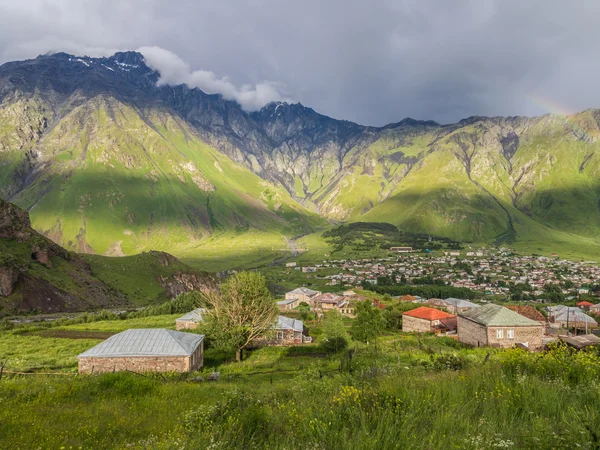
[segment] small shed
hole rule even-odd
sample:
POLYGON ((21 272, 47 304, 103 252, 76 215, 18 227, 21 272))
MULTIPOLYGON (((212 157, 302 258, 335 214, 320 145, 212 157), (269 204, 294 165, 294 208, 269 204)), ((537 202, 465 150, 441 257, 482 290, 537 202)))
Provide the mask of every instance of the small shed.
POLYGON ((561 337, 562 340, 570 346, 580 350, 586 347, 593 346, 600 346, 600 337, 593 334, 588 334, 584 335, 575 336, 567 337, 561 337))
POLYGON ((190 312, 177 319, 176 320, 176 330, 195 329, 197 328, 199 323, 203 321, 202 317, 206 312, 206 308, 198 308, 190 312))
POLYGON ((199 369, 203 364, 203 346, 204 336, 196 334, 164 329, 129 329, 113 336, 78 356, 79 364, 79 373, 83 374, 122 371, 130 371, 139 373, 148 372, 189 372, 199 369))

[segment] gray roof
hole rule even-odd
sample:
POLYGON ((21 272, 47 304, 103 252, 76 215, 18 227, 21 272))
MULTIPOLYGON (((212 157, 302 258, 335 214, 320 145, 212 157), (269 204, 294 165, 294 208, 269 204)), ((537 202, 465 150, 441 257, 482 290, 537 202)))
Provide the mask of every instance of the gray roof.
POLYGON ((596 320, 584 313, 580 308, 576 307, 569 307, 563 306, 556 309, 551 313, 555 321, 564 322, 570 321, 571 322, 582 322, 590 324, 597 324, 596 320))
POLYGON ((178 321, 186 321, 199 322, 203 320, 202 318, 202 314, 206 313, 206 309, 204 308, 198 308, 188 313, 177 319, 175 320, 178 321))
POLYGON ((295 331, 303 332, 303 321, 279 315, 278 318, 277 323, 274 328, 278 330, 283 329, 288 330, 292 329, 295 331))
POLYGON ((297 301, 297 299, 289 299, 285 300, 282 300, 277 302, 278 305, 284 305, 291 304, 297 301))
POLYGON ((457 314, 460 316, 471 320, 477 323, 487 326, 540 326, 539 323, 523 316, 503 306, 495 304, 486 304, 486 305, 457 314))
POLYGON ((477 308, 481 306, 479 305, 471 302, 467 300, 455 298, 447 298, 442 300, 443 302, 447 304, 452 305, 458 308, 477 308))
POLYGON ((311 295, 315 295, 319 292, 305 287, 299 287, 287 293, 290 294, 298 294, 311 295))
POLYGON ((600 339, 598 336, 591 334, 583 335, 569 337, 562 337, 561 339, 571 345, 579 349, 589 346, 600 345, 600 339))
POLYGON ((79 355, 78 358, 119 357, 162 356, 190 356, 198 347, 203 340, 205 336, 196 334, 164 329, 129 329, 113 336, 101 343, 79 355))

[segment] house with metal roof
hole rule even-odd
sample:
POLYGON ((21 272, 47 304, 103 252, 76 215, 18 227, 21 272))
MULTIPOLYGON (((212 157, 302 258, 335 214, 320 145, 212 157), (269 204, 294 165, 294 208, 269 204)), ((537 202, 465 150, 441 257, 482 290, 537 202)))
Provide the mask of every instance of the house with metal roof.
POLYGON ((579 307, 569 307, 561 305, 547 308, 549 316, 549 321, 551 326, 563 328, 581 328, 590 329, 597 328, 598 324, 596 320, 582 311, 579 307))
POLYGON ((176 330, 196 329, 202 320, 202 316, 206 313, 206 308, 198 308, 190 312, 177 319, 176 320, 176 330))
POLYGON ((164 329, 129 329, 113 336, 92 348, 78 355, 79 365, 79 373, 86 374, 120 371, 145 372, 189 372, 199 369, 203 364, 203 348, 204 336, 196 334, 164 329))
POLYGON ((296 344, 304 343, 304 334, 303 336, 304 326, 303 321, 296 319, 279 315, 277 321, 274 327, 276 334, 276 341, 273 343, 277 345, 296 344))
POLYGON ((488 304, 481 307, 458 313, 457 321, 458 341, 475 347, 486 346, 509 348, 519 345, 533 350, 542 347, 543 326, 538 322, 523 316, 503 306, 495 304, 488 304))
POLYGON ((305 287, 300 287, 285 293, 285 300, 277 302, 280 311, 284 311, 293 309, 300 305, 300 303, 305 302, 310 305, 312 299, 317 296, 322 294, 320 291, 316 291, 305 287))

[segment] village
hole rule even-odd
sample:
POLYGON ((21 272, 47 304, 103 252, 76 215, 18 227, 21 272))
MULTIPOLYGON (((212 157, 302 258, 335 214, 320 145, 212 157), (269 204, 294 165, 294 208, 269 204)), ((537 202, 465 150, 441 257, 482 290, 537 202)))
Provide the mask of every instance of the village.
POLYGON ((437 254, 415 253, 408 247, 398 247, 397 254, 378 259, 330 260, 317 264, 300 267, 296 262, 286 263, 287 269, 300 271, 309 277, 328 286, 340 286, 351 287, 365 285, 378 285, 382 282, 409 283, 414 279, 431 277, 450 286, 475 290, 487 295, 495 295, 506 296, 511 292, 510 285, 523 285, 522 294, 543 297, 546 292, 543 288, 548 285, 558 285, 562 293, 568 296, 590 294, 596 286, 595 294, 600 295, 600 268, 596 261, 583 261, 577 262, 564 259, 559 259, 558 255, 552 257, 515 255, 510 249, 503 248, 491 250, 485 249, 469 251, 448 251, 437 254))
MULTIPOLYGON (((598 293, 599 268, 596 263, 561 260, 557 258, 509 255, 506 250, 489 255, 482 251, 467 252, 462 258, 459 251, 435 256, 412 254, 410 248, 400 247, 397 251, 404 254, 375 260, 333 260, 310 266, 299 266, 294 262, 285 263, 284 271, 298 271, 306 276, 309 286, 299 286, 286 292, 282 299, 276 301, 278 316, 264 331, 253 339, 250 347, 267 346, 294 346, 320 342, 328 337, 319 336, 315 341, 312 331, 333 315, 344 318, 345 326, 350 327, 360 314, 359 305, 380 315, 383 323, 396 316, 395 326, 389 323, 383 326, 389 333, 426 334, 453 339, 466 347, 519 348, 529 351, 539 351, 558 341, 577 349, 600 344, 598 333, 600 302, 591 302, 598 293), (408 285, 412 282, 434 277, 440 285, 474 290, 476 298, 434 297, 428 298, 413 294, 393 295, 373 292, 379 286, 408 285), (549 294, 558 295, 567 305, 545 299, 549 294), (330 292, 323 292, 314 286, 318 280, 330 292), (517 284, 526 287, 518 292, 514 288, 517 284)), ((190 372, 203 368, 204 336, 195 332, 211 310, 201 307, 188 312, 174 321, 175 329, 132 329, 121 332, 78 356, 80 373, 98 373, 122 370, 141 372, 190 372)))

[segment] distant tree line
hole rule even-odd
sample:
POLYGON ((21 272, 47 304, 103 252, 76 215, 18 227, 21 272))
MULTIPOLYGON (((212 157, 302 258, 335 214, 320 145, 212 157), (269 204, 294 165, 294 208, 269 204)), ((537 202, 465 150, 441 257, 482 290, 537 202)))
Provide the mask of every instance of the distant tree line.
POLYGON ((395 284, 397 285, 385 286, 381 286, 377 285, 373 286, 369 285, 364 287, 367 289, 380 294, 388 294, 393 296, 408 295, 413 295, 425 298, 449 298, 451 297, 465 299, 473 299, 477 297, 477 292, 468 288, 455 287, 446 285, 409 285, 395 284))
POLYGON ((336 250, 340 250, 345 246, 350 246, 356 251, 364 251, 371 250, 376 247, 383 249, 389 249, 390 247, 409 246, 416 250, 439 250, 444 248, 453 249, 462 249, 461 243, 448 238, 419 233, 413 233, 397 229, 396 225, 386 223, 356 222, 339 226, 323 233, 323 237, 331 243, 336 246, 336 250))

